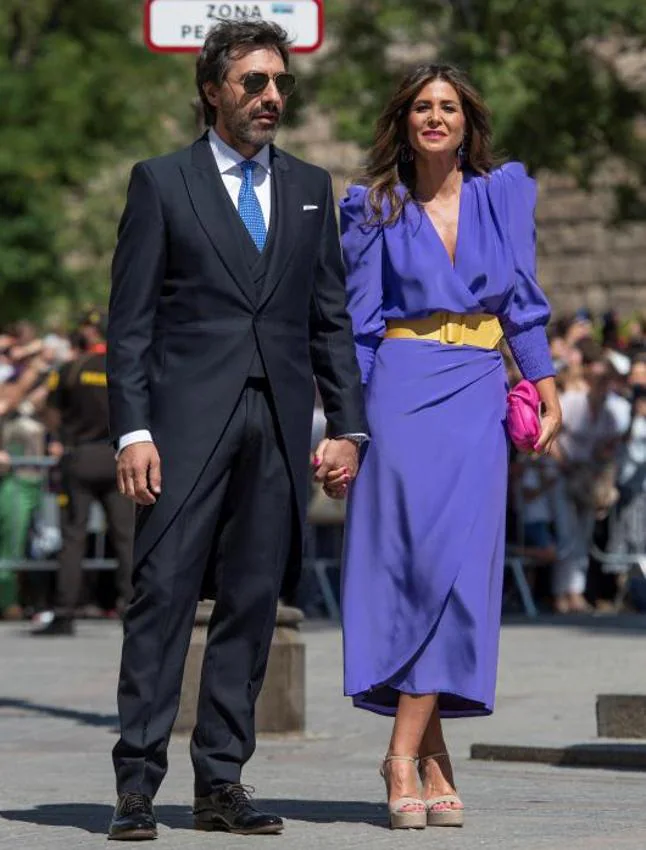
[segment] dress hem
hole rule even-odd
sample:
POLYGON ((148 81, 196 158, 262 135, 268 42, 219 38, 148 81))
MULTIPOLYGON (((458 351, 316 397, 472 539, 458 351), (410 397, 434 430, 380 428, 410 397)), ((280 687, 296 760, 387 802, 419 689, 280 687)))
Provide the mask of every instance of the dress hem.
POLYGON ((466 701, 473 704, 473 708, 455 709, 440 709, 440 718, 465 718, 491 716, 494 709, 493 704, 489 705, 483 701, 477 700, 452 690, 435 688, 422 692, 404 691, 385 684, 367 691, 362 691, 355 693, 350 693, 346 691, 345 696, 352 699, 354 707, 372 712, 379 715, 392 717, 396 715, 397 707, 369 701, 371 693, 382 688, 390 687, 393 692, 420 696, 437 694, 439 698, 445 696, 466 701))

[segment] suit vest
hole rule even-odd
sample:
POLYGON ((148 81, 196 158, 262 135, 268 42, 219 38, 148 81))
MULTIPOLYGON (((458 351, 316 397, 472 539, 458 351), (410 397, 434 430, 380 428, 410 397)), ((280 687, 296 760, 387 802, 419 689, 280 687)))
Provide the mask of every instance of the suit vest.
MULTIPOLYGON (((278 225, 278 218, 279 214, 275 178, 271 180, 271 194, 272 198, 270 222, 265 245, 263 251, 259 251, 242 220, 233 207, 227 204, 225 207, 226 213, 235 223, 243 249, 244 255, 247 259, 251 273, 256 285, 256 303, 259 303, 264 289, 269 262, 274 246, 278 225)), ((266 378, 266 373, 260 352, 255 339, 255 351, 248 377, 259 378, 266 378)))

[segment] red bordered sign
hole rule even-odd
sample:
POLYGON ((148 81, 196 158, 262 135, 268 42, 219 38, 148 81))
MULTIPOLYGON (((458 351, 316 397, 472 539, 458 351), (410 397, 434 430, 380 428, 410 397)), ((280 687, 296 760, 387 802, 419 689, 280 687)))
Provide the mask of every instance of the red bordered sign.
POLYGON ((144 19, 144 36, 147 47, 152 51, 175 53, 200 51, 209 29, 225 20, 268 20, 280 24, 289 34, 293 41, 292 52, 314 52, 322 45, 324 30, 323 0, 257 0, 253 2, 207 2, 203 0, 146 0, 144 19))

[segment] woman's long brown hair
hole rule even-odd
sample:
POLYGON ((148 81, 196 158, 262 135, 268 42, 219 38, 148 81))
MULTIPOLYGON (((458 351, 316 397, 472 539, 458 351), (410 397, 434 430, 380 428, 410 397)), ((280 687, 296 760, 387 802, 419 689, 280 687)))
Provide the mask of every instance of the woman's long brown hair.
POLYGON ((375 140, 368 154, 365 167, 359 178, 359 183, 369 187, 369 201, 374 214, 373 223, 392 224, 400 217, 406 202, 413 196, 415 182, 415 164, 401 155, 408 150, 407 120, 412 105, 420 92, 427 84, 436 80, 442 80, 453 86, 459 97, 466 121, 461 166, 480 174, 487 174, 496 163, 492 150, 492 136, 489 112, 483 100, 461 70, 447 64, 423 64, 409 71, 402 80, 377 121, 375 140), (407 190, 404 196, 395 190, 402 183, 407 190), (383 215, 384 201, 387 201, 388 215, 383 215))

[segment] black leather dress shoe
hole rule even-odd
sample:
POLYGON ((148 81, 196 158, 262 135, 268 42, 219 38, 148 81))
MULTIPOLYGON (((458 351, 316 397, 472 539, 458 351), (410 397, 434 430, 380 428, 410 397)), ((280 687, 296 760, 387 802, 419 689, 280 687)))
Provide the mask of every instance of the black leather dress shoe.
POLYGON ((108 839, 115 840, 149 840, 157 838, 157 827, 151 798, 145 795, 137 793, 125 793, 120 795, 109 828, 108 839))
POLYGON ((193 811, 195 829, 209 831, 226 831, 231 833, 244 835, 267 834, 276 834, 283 831, 284 825, 280 817, 258 811, 250 800, 250 789, 238 784, 228 784, 220 787, 208 796, 195 798, 193 811))

